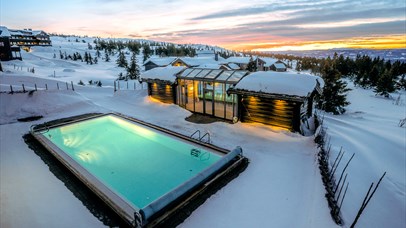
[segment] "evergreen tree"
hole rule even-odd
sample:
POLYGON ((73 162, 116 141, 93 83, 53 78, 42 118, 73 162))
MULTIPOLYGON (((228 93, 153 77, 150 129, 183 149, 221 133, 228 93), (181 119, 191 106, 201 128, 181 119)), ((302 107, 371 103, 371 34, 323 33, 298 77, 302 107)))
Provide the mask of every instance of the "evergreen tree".
POLYGON ((127 68, 127 78, 132 79, 139 79, 140 74, 139 67, 137 63, 137 60, 135 52, 134 54, 133 52, 129 66, 127 68))
POLYGON ((387 97, 389 97, 389 93, 394 92, 395 90, 394 81, 391 75, 391 72, 386 69, 383 74, 379 77, 376 88, 375 88, 374 92, 377 94, 387 97))
POLYGON ((84 59, 84 60, 88 65, 89 63, 89 56, 87 52, 85 52, 84 59))
POLYGON ((119 67, 127 67, 128 64, 125 56, 123 51, 120 51, 116 62, 119 67))
POLYGON ((101 56, 101 54, 99 50, 97 48, 96 55, 99 59, 101 56))
POLYGON ((321 74, 325 83, 321 97, 317 104, 318 108, 325 110, 326 112, 330 112, 336 115, 341 114, 345 112, 345 108, 349 103, 346 98, 347 92, 351 90, 347 88, 346 89, 347 83, 341 80, 341 75, 331 62, 326 61, 321 71, 321 74))
POLYGON ((76 56, 77 54, 77 59, 82 61, 83 63, 83 60, 81 54, 77 52, 76 56))
POLYGON ((398 85, 397 85, 399 89, 403 89, 406 90, 406 74, 402 74, 399 80, 398 85))
POLYGON ((341 54, 336 60, 336 63, 337 69, 341 74, 343 76, 349 76, 350 71, 347 61, 348 60, 343 58, 345 57, 341 54))
POLYGON ((145 62, 150 56, 152 52, 152 51, 149 45, 147 44, 146 43, 143 47, 143 62, 145 62))
POLYGON ((140 50, 140 44, 137 42, 133 41, 129 41, 127 44, 127 48, 132 52, 137 53, 135 54, 139 54, 140 50))
POLYGON ((121 71, 118 75, 118 79, 116 80, 124 80, 125 78, 122 72, 121 71))
POLYGON ((105 49, 105 61, 108 62, 110 61, 110 58, 108 53, 105 49))
POLYGON ((251 58, 248 64, 246 69, 251 72, 253 72, 257 71, 257 65, 255 60, 252 59, 254 58, 251 58))
POLYGON ((371 86, 376 86, 377 84, 378 78, 379 80, 380 73, 379 69, 377 65, 374 65, 371 70, 369 74, 369 79, 368 79, 371 86))
POLYGON ((89 52, 88 56, 88 60, 91 65, 93 65, 93 59, 90 52, 89 52))

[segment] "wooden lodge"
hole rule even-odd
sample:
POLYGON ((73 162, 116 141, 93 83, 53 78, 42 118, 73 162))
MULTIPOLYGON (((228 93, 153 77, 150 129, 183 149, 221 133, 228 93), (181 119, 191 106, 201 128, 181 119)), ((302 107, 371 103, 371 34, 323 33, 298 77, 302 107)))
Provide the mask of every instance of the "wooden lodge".
POLYGON ((295 73, 266 71, 268 72, 256 72, 251 74, 240 81, 234 88, 230 88, 229 93, 238 95, 239 107, 239 116, 241 122, 257 122, 274 126, 290 130, 296 132, 302 132, 301 126, 313 115, 313 100, 315 96, 321 93, 322 79, 316 76, 295 73))
POLYGON ((140 80, 147 83, 148 87, 148 95, 155 99, 160 101, 164 103, 176 104, 177 102, 176 88, 177 84, 177 80, 176 75, 185 69, 184 67, 178 67, 169 66, 165 67, 157 67, 145 72, 141 75, 140 80))
POLYGON ((194 113, 198 113, 235 122, 239 120, 243 122, 256 122, 274 126, 296 132, 302 132, 302 126, 313 114, 313 98, 322 92, 323 80, 319 77, 310 75, 287 72, 264 71, 251 73, 240 70, 231 70, 177 67, 168 66, 155 68, 142 74, 141 80, 148 83, 148 95, 162 102, 176 104, 194 113))

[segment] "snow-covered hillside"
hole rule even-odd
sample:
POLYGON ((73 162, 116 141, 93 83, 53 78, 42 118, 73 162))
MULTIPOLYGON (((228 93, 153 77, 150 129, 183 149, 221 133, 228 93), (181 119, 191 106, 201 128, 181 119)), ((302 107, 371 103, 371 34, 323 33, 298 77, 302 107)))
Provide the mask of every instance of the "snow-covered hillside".
MULTIPOLYGON (((317 162, 316 147, 312 137, 306 137, 260 124, 237 123, 233 124, 218 122, 207 124, 195 124, 183 120, 192 113, 175 105, 162 104, 152 100, 147 96, 146 87, 136 84, 136 91, 130 83, 130 90, 120 90, 114 94, 113 83, 123 69, 116 66, 114 56, 109 63, 100 59, 97 65, 58 59, 59 50, 69 53, 89 51, 86 43, 70 42, 64 38, 52 37, 53 47, 34 47, 30 53, 22 52, 23 61, 2 62, 4 72, 0 72, 0 91, 9 91, 9 85, 35 87, 43 88, 46 83, 49 89, 31 93, 0 94, 0 227, 100 227, 104 226, 61 181, 50 172, 48 166, 24 143, 22 136, 28 132, 31 125, 75 115, 93 112, 119 112, 189 136, 197 129, 211 133, 213 144, 230 150, 239 144, 250 161, 247 170, 212 196, 189 217, 180 227, 336 227, 330 216, 317 162), (42 119, 31 122, 18 122, 17 119, 42 114, 42 119), (63 85, 72 81, 76 90, 56 89, 56 84, 63 85), (86 85, 89 80, 102 80, 102 87, 86 85), (26 72, 31 67, 35 67, 35 73, 26 72), (86 86, 76 85, 81 79, 86 86)), ((392 100, 375 97, 372 91, 354 88, 349 95, 350 105, 346 114, 339 116, 325 114, 325 121, 335 154, 342 145, 348 158, 354 151, 355 157, 349 168, 350 187, 343 205, 344 226, 350 225, 371 182, 376 182, 384 171, 388 173, 359 221, 359 227, 406 227, 405 211, 406 205, 405 187, 406 171, 405 146, 406 128, 397 127, 398 120, 405 118, 405 93, 401 93, 402 105, 394 105, 392 100)))

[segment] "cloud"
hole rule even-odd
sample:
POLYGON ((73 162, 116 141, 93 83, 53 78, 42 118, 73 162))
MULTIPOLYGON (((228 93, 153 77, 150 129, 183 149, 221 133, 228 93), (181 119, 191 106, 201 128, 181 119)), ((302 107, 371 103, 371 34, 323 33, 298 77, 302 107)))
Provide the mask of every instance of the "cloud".
POLYGON ((332 1, 321 1, 317 2, 311 1, 282 2, 278 3, 266 4, 258 6, 241 8, 228 10, 224 10, 216 12, 193 18, 190 20, 197 20, 216 19, 243 16, 247 16, 263 14, 285 11, 293 11, 286 16, 309 15, 316 12, 327 16, 332 13, 352 12, 356 15, 360 10, 357 9, 374 9, 378 8, 384 10, 388 16, 391 12, 384 9, 389 8, 402 8, 404 14, 405 4, 403 1, 393 0, 380 1, 370 0, 359 1, 347 0, 334 0, 332 1))
POLYGON ((242 26, 286 26, 321 23, 334 22, 343 22, 352 20, 357 19, 367 19, 388 18, 392 18, 396 17, 401 18, 405 16, 405 9, 400 7, 394 8, 385 8, 362 10, 357 11, 337 12, 329 12, 331 11, 324 12, 320 12, 312 10, 304 11, 300 13, 295 14, 295 16, 291 18, 282 20, 274 21, 269 21, 253 23, 242 24, 242 26))
POLYGON ((186 41, 194 43, 202 43, 207 42, 215 44, 231 46, 252 43, 257 44, 275 42, 277 43, 301 41, 317 41, 337 39, 343 39, 351 37, 374 36, 384 36, 390 34, 405 34, 405 30, 406 22, 402 20, 396 20, 387 22, 361 24, 353 26, 346 26, 331 28, 300 28, 292 26, 282 26, 276 27, 272 26, 259 28, 257 27, 248 25, 244 27, 225 29, 203 30, 185 30, 173 32, 161 33, 152 34, 149 38, 154 39, 172 41, 172 42, 181 41, 186 41))

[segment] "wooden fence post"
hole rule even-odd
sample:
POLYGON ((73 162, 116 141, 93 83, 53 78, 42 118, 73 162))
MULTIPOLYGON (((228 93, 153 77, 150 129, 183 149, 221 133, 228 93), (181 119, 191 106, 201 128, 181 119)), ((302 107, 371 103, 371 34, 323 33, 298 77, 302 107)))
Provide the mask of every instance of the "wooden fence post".
POLYGON ((35 83, 35 91, 37 91, 37 85, 35 83))
POLYGON ((23 83, 22 85, 24 94, 26 92, 25 89, 25 87, 23 83))
POLYGON ((69 90, 68 83, 66 81, 66 86, 67 90, 69 90))
POLYGON ((57 88, 59 91, 59 84, 57 82, 57 88))
POLYGON ((118 91, 116 89, 116 81, 114 81, 114 92, 118 91))
POLYGON ((47 84, 45 84, 46 90, 48 90, 48 88, 47 84))
POLYGON ((71 81, 71 86, 73 92, 74 90, 73 81, 71 81))
POLYGON ((10 86, 10 90, 12 94, 13 93, 13 89, 11 84, 10 86))
POLYGON ((374 183, 371 184, 369 189, 362 203, 361 207, 358 212, 355 219, 350 227, 353 228, 354 228, 359 218, 367 205, 372 197, 379 186, 383 178, 386 174, 386 172, 384 172, 384 173, 379 180, 377 184, 371 194, 370 193, 371 190, 374 184, 374 183))

